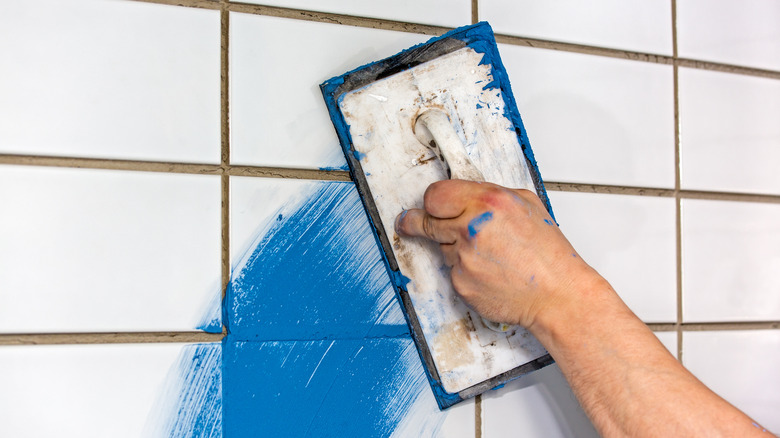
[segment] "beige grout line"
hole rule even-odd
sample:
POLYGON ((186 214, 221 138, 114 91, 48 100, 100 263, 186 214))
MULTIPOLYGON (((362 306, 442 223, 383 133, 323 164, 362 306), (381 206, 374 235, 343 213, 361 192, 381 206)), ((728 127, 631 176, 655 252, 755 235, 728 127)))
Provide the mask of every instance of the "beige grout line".
POLYGON ((737 321, 735 322, 719 322, 697 323, 646 323, 647 327, 656 332, 676 332, 680 334, 684 332, 699 331, 719 331, 742 330, 775 330, 780 329, 780 321, 737 321))
POLYGON ((479 22, 479 4, 478 0, 472 0, 471 3, 471 20, 472 24, 475 24, 479 22))
MULTIPOLYGON (((675 289, 676 313, 676 354, 678 361, 683 362, 683 332, 682 328, 683 318, 683 277, 682 220, 681 172, 680 114, 679 107, 679 66, 675 63, 673 67, 673 105, 674 127, 674 163, 675 185, 674 189, 675 201, 675 247, 676 285, 675 289)), ((671 12, 672 45, 674 58, 678 57, 676 0, 670 0, 671 12)))
POLYGON ((475 397, 475 438, 482 438, 483 433, 482 428, 482 395, 480 394, 475 397))
POLYGON ((324 170, 235 165, 182 163, 178 163, 126 160, 116 159, 104 159, 69 157, 55 157, 7 154, 0 154, 0 164, 87 169, 115 170, 212 175, 250 176, 257 177, 319 180, 330 181, 350 181, 349 172, 340 170, 324 170))
MULTIPOLYGON (((221 168, 225 171, 230 168, 230 131, 229 108, 229 23, 230 14, 227 8, 227 3, 223 1, 220 13, 220 62, 221 134, 221 168)), ((221 182, 221 272, 222 281, 221 286, 222 301, 225 298, 231 275, 230 268, 230 175, 226 171, 220 176, 221 182)), ((224 334, 227 330, 226 321, 223 321, 222 328, 224 334)))
POLYGON ((646 187, 591 184, 581 183, 570 183, 550 181, 543 182, 547 191, 607 194, 612 194, 657 197, 667 197, 676 198, 679 194, 679 198, 686 199, 711 200, 780 204, 780 195, 730 192, 682 190, 646 187))
POLYGON ((220 342, 224 335, 220 333, 190 332, 118 332, 116 333, 53 333, 31 334, 0 334, 0 346, 23 345, 50 345, 73 344, 116 344, 139 343, 185 343, 220 342))
MULTIPOLYGON (((498 43, 585 54, 690 68, 769 78, 780 80, 780 71, 755 68, 723 63, 721 63, 648 53, 548 40, 501 34, 495 34, 498 43)), ((439 35, 453 28, 441 26, 324 12, 235 2, 228 2, 227 7, 230 11, 258 15, 377 29, 431 35, 439 35)), ((197 8, 220 9, 220 3, 206 0, 131 0, 146 2, 197 8)), ((472 19, 477 18, 472 8, 472 19)))

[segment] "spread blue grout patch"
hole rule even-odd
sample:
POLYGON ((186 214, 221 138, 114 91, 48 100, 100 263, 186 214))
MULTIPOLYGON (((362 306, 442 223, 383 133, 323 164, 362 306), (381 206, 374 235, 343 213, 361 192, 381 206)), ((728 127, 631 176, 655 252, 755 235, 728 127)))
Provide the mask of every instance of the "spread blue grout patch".
POLYGON ((381 257, 355 187, 350 183, 318 183, 308 196, 292 213, 285 216, 273 215, 273 225, 236 266, 225 302, 230 340, 293 340, 408 336, 408 328, 403 319, 381 257))

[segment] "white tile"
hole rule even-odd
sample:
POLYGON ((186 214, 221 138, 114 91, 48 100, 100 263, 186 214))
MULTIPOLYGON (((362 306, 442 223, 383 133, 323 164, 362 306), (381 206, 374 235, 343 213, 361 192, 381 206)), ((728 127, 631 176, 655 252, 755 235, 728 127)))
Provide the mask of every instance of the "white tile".
POLYGON ((554 212, 562 230, 583 259, 606 278, 629 307, 645 322, 675 322, 676 315, 675 205, 674 199, 620 195, 548 192, 554 212))
POLYGON ((345 73, 363 64, 387 57, 413 45, 429 40, 430 36, 233 13, 231 17, 231 161, 236 164, 275 166, 289 166, 298 168, 347 167, 318 85, 331 77, 345 73))
POLYGON ((220 277, 220 180, 214 176, 10 166, 0 166, 0 299, 0 332, 58 332, 192 330, 219 317, 220 277))
POLYGON ((683 364, 698 378, 711 389, 751 417, 765 428, 775 433, 780 433, 780 418, 777 414, 780 410, 780 372, 780 330, 685 332, 683 336, 683 364))
POLYGON ((769 79, 693 69, 681 68, 679 72, 682 178, 681 182, 684 189, 690 189, 780 194, 780 81, 769 79))
MULTIPOLYGON (((187 346, 180 344, 147 344, 137 345, 0 346, 0 411, 4 412, 0 426, 0 435, 10 437, 41 437, 48 436, 71 437, 121 437, 166 436, 164 420, 177 420, 175 411, 165 409, 166 403, 173 403, 192 386, 194 382, 181 379, 179 367, 186 364, 187 346)), ((219 371, 217 353, 207 365, 214 369, 201 370, 208 375, 219 371)), ((189 421, 196 419, 199 413, 195 411, 189 421)), ((205 386, 205 381, 195 383, 205 386)))
POLYGON ((321 0, 314 2, 303 0, 249 0, 245 3, 251 3, 341 14, 362 16, 376 18, 453 27, 457 27, 471 23, 471 0, 411 0, 373 1, 369 2, 358 0, 321 0))
POLYGON ((482 430, 484 438, 497 438, 511 436, 534 438, 575 437, 595 437, 599 436, 579 404, 557 365, 553 364, 541 370, 534 372, 508 384, 503 388, 483 394, 482 403, 482 430))
POLYGON ((43 0, 34 2, 1 2, 0 7, 0 58, 4 59, 0 88, 0 153, 33 154, 192 162, 218 162, 220 150, 219 81, 220 28, 218 11, 130 2, 91 0, 60 1, 43 0))
POLYGON ((506 45, 500 45, 501 56, 512 83, 512 88, 543 178, 547 180, 558 181, 660 187, 674 187, 674 153, 673 74, 671 66, 506 45))
POLYGON ((719 201, 683 200, 682 208, 683 294, 683 318, 685 322, 780 320, 780 251, 780 205, 719 201))
POLYGON ((684 57, 768 69, 780 70, 780 3, 774 0, 678 0, 676 4, 677 8, 677 39, 679 56, 684 57))
POLYGON ((674 357, 677 357, 677 331, 665 331, 663 332, 653 332, 656 336, 667 349, 674 357))
POLYGON ((624 0, 600 0, 584 2, 573 0, 562 0, 551 2, 528 0, 479 0, 479 19, 489 21, 497 33, 502 33, 535 38, 653 53, 672 55, 671 6, 669 2, 660 1, 624 0))

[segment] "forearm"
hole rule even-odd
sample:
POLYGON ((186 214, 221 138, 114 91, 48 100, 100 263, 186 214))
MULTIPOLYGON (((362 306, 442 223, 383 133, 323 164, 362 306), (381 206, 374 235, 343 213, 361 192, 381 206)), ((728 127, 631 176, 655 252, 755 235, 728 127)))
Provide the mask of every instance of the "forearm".
POLYGON ((541 313, 530 329, 555 359, 578 399, 600 433, 605 437, 629 436, 762 436, 761 429, 756 427, 750 418, 726 402, 703 385, 672 356, 649 329, 624 304, 606 281, 595 275, 592 281, 583 283, 583 288, 569 300, 541 313))

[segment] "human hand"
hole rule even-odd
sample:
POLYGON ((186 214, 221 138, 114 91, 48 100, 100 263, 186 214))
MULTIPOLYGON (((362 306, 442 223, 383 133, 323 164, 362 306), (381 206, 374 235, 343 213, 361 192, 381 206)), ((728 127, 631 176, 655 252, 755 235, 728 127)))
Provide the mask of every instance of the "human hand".
POLYGON ((552 309, 565 302, 583 283, 600 279, 599 275, 582 260, 554 222, 537 196, 530 191, 509 189, 493 184, 459 180, 446 180, 431 184, 424 194, 424 210, 414 209, 404 211, 396 218, 395 229, 400 236, 426 238, 439 243, 447 265, 451 267, 451 278, 455 290, 467 305, 489 320, 532 327, 538 315, 546 309, 552 309))

